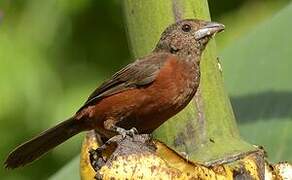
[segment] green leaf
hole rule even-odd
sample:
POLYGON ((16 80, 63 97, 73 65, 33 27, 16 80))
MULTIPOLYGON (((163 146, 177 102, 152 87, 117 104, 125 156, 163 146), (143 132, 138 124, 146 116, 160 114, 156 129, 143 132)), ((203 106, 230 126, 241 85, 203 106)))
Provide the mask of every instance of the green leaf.
MULTIPOLYGON (((226 84, 235 112, 238 122, 239 120, 241 134, 248 142, 263 146, 267 150, 269 159, 273 161, 286 160, 292 160, 292 105, 292 85, 291 81, 292 55, 292 37, 290 33, 292 28, 291 18, 292 14, 292 2, 287 7, 271 18, 256 28, 244 37, 235 41, 221 52, 222 56, 223 72, 226 84)), ((228 29, 233 27, 226 27, 228 29)))
POLYGON ((58 172, 50 178, 48 179, 51 180, 62 180, 67 179, 74 180, 78 180, 80 179, 79 170, 79 161, 80 157, 78 156, 77 155, 74 159, 65 166, 58 172))

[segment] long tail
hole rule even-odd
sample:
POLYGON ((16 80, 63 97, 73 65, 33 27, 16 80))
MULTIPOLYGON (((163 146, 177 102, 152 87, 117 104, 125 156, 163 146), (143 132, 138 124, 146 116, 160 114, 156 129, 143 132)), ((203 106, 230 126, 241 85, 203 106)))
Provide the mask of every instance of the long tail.
POLYGON ((76 120, 73 117, 59 124, 54 127, 47 130, 42 133, 34 138, 24 143, 17 147, 10 153, 5 162, 5 167, 13 169, 18 167, 23 166, 35 160, 47 152, 68 139, 84 130, 80 121, 76 120))

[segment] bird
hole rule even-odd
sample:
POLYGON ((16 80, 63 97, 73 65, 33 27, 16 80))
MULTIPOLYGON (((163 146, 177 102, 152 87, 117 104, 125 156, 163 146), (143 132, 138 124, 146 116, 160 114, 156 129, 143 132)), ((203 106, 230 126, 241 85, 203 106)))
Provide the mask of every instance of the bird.
POLYGON ((200 80, 200 64, 201 56, 206 46, 210 40, 215 34, 224 30, 225 25, 215 22, 197 19, 185 19, 176 22, 168 26, 163 32, 158 42, 151 53, 134 61, 115 73, 112 77, 105 81, 91 94, 83 105, 73 116, 18 146, 9 154, 4 164, 6 168, 12 169, 27 165, 49 151, 78 133, 85 131, 94 130, 101 136, 108 139, 122 132, 126 132, 130 129, 135 128, 139 133, 150 134, 162 124, 183 109, 191 100, 195 94, 199 86, 200 80))

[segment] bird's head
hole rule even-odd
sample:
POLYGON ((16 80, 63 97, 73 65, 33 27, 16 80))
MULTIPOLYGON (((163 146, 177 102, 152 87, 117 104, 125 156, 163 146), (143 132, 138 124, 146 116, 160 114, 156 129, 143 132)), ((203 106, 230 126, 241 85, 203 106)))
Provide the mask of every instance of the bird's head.
POLYGON ((173 54, 182 55, 186 55, 195 54, 200 55, 211 38, 217 33, 221 31, 225 28, 223 24, 201 20, 193 19, 185 19, 187 20, 182 20, 173 24, 166 28, 164 32, 162 33, 161 38, 156 46, 155 51, 165 51, 169 52, 173 54))

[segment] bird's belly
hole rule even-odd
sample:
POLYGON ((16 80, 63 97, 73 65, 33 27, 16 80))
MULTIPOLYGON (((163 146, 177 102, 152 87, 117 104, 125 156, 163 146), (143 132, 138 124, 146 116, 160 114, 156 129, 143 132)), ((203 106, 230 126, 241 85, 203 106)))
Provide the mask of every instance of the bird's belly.
POLYGON ((182 110, 190 101, 197 90, 199 82, 196 78, 199 78, 199 74, 192 72, 186 72, 181 69, 186 67, 176 65, 174 68, 171 64, 160 70, 160 73, 152 84, 143 87, 130 89, 110 96, 103 99, 95 105, 95 109, 93 114, 95 117, 89 119, 96 119, 96 127, 104 130, 104 122, 109 119, 117 126, 127 129, 134 127, 136 127, 140 133, 150 133, 160 126, 164 122, 182 110))
POLYGON ((165 99, 162 100, 161 98, 152 97, 146 100, 144 99, 142 103, 136 104, 135 108, 131 108, 131 106, 127 106, 129 111, 124 111, 125 113, 120 120, 116 125, 124 128, 129 129, 133 127, 137 128, 140 133, 150 133, 157 128, 164 122, 171 117, 178 113, 184 106, 183 104, 173 104, 171 100, 168 101, 165 99))
POLYGON ((163 79, 163 82, 158 79, 150 86, 144 89, 140 89, 135 97, 133 97, 135 106, 131 111, 124 119, 117 123, 117 125, 125 128, 129 129, 133 127, 137 128, 140 133, 150 133, 153 131, 170 118, 175 115, 185 107, 189 103, 197 89, 197 85, 195 84, 191 87, 185 78, 179 79, 174 80, 174 78, 168 77, 168 79, 163 79))

